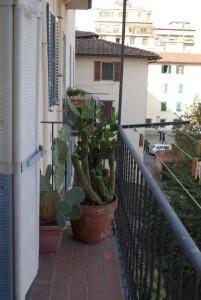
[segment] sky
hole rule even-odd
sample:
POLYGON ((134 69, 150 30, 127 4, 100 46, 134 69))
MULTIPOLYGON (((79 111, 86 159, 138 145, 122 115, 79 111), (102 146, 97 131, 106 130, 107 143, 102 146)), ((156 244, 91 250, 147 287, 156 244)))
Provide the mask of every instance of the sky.
MULTIPOLYGON (((151 9, 153 13, 153 21, 155 26, 167 25, 170 21, 185 21, 187 20, 191 22, 192 26, 196 29, 201 32, 201 18, 200 14, 201 8, 201 1, 199 0, 139 0, 129 0, 132 1, 134 6, 139 7, 143 7, 146 9, 151 9)), ((93 14, 92 9, 88 11, 77 12, 76 24, 77 28, 81 30, 93 30, 93 14)), ((92 0, 93 7, 97 6, 100 8, 104 8, 111 7, 116 0, 92 0)))

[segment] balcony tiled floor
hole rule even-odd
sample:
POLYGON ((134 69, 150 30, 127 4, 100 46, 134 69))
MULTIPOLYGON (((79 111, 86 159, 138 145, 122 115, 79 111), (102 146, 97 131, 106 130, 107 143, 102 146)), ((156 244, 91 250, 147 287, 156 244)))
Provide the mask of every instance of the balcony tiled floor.
POLYGON ((68 228, 64 234, 60 250, 56 257, 54 254, 42 254, 40 257, 40 266, 38 275, 33 284, 25 300, 123 300, 116 255, 112 233, 107 239, 101 243, 96 245, 88 245, 80 243, 72 239, 70 228, 68 228))

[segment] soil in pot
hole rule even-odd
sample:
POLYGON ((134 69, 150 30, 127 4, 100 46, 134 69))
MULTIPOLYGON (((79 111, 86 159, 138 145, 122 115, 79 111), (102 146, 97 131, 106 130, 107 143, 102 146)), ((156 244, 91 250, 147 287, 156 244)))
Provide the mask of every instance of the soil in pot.
POLYGON ((76 220, 71 220, 71 225, 73 234, 75 238, 76 239, 81 242, 88 243, 96 243, 100 242, 105 238, 107 237, 113 217, 114 217, 114 212, 117 207, 117 201, 116 197, 114 197, 114 201, 108 204, 100 206, 82 205, 81 204, 82 210, 82 216, 80 219, 76 220))

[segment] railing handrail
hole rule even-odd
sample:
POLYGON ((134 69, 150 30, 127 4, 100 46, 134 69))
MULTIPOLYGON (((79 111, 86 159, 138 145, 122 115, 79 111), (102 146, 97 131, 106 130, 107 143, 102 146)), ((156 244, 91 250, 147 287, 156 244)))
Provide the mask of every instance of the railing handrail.
POLYGON ((153 177, 132 145, 129 139, 121 126, 119 126, 118 130, 123 140, 137 164, 147 183, 156 200, 159 205, 169 224, 177 237, 186 255, 192 264, 198 275, 201 277, 201 253, 197 246, 186 229, 174 210, 170 204, 168 200, 153 177))

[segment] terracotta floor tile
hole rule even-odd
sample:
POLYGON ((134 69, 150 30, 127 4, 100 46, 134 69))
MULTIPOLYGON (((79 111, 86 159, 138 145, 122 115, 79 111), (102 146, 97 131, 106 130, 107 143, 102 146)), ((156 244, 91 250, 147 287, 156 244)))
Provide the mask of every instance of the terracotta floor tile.
POLYGON ((123 300, 118 267, 113 238, 111 234, 102 243, 93 245, 89 244, 89 245, 77 242, 72 237, 71 229, 69 227, 64 233, 60 249, 57 255, 51 254, 44 254, 40 255, 40 264, 39 273, 28 294, 26 300, 123 300))

